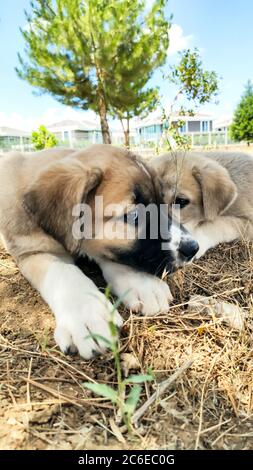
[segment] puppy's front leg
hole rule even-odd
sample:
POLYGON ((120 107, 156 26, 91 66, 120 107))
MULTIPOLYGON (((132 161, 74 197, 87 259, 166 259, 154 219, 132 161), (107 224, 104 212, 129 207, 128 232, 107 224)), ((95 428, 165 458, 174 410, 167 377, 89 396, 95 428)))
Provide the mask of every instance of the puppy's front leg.
POLYGON ((113 291, 122 301, 128 308, 134 311, 139 312, 144 315, 149 316, 156 315, 160 313, 168 312, 169 308, 169 301, 173 300, 168 284, 156 277, 143 272, 138 271, 128 266, 109 261, 101 260, 97 260, 97 261, 101 268, 105 279, 109 285, 111 285, 113 291))
POLYGON ((212 221, 203 223, 198 226, 191 232, 193 236, 199 245, 199 250, 197 253, 195 258, 198 259, 205 254, 207 250, 216 246, 221 243, 228 243, 234 240, 244 238, 245 234, 245 223, 239 219, 231 217, 225 216, 221 216, 212 221))
POLYGON ((112 318, 117 326, 122 326, 122 320, 117 311, 113 311, 113 306, 99 290, 92 281, 83 274, 70 257, 66 256, 56 256, 49 254, 37 254, 26 257, 19 265, 22 273, 41 294, 52 310, 56 318, 55 340, 64 353, 69 353, 78 351, 80 355, 86 359, 92 358, 93 352, 100 352, 105 350, 106 346, 102 339, 92 338, 92 335, 98 335, 108 340, 112 339, 108 323, 112 318))

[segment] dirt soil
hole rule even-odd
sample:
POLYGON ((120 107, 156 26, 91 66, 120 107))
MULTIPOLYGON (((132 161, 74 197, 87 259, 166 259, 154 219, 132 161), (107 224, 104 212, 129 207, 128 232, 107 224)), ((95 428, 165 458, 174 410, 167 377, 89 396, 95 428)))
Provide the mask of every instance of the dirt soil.
MULTIPOLYGON (((0 445, 1 449, 192 449, 253 449, 253 278, 252 244, 236 243, 219 247, 194 264, 177 272, 168 282, 174 295, 174 301, 167 315, 146 319, 121 309, 125 322, 121 338, 121 354, 129 353, 137 365, 137 373, 144 372, 151 367, 155 375, 156 382, 146 384, 142 389, 141 404, 156 390, 159 383, 168 377, 190 357, 194 363, 174 382, 172 386, 141 418, 134 432, 130 435, 117 421, 116 411, 110 402, 94 395, 82 386, 83 382, 93 379, 98 382, 116 386, 114 363, 110 354, 92 361, 85 361, 78 357, 65 357, 55 344, 53 336, 54 319, 49 309, 37 293, 21 275, 12 259, 0 247, 0 445), (220 319, 187 309, 187 302, 193 294, 212 296, 238 305, 245 309, 247 317, 243 331, 238 331, 223 323, 220 319)), ((104 288, 100 273, 93 264, 86 269, 92 279, 104 288)))

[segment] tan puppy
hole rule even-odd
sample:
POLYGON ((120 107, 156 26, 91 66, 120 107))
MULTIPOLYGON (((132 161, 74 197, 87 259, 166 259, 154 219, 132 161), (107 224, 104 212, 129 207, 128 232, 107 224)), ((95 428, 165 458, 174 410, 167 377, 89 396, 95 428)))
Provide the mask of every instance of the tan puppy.
POLYGON ((253 239, 253 158, 246 154, 222 152, 191 152, 187 153, 181 152, 172 153, 152 159, 152 165, 156 170, 161 181, 165 202, 169 204, 175 203, 180 206, 180 221, 191 233, 198 242, 200 247, 196 257, 200 257, 210 248, 222 242, 229 242, 238 238, 253 239))
MULTIPOLYGON (((161 200, 159 187, 150 170, 135 156, 124 150, 105 145, 96 145, 82 151, 52 149, 27 155, 15 153, 0 158, 0 230, 6 247, 16 261, 22 273, 41 294, 52 310, 56 319, 55 340, 64 352, 78 351, 85 358, 91 357, 93 352, 104 350, 105 343, 91 335, 95 334, 111 339, 108 324, 113 307, 91 280, 86 277, 74 263, 74 258, 85 255, 98 261, 107 280, 116 294, 121 297, 127 306, 146 315, 151 315, 168 310, 171 297, 168 285, 152 274, 159 274, 165 269, 171 271, 194 255, 198 247, 184 230, 176 227, 177 238, 172 240, 170 234, 172 221, 166 216, 165 220, 168 227, 167 248, 162 250, 163 240, 160 235, 154 240, 150 236, 140 237, 150 222, 139 220, 139 203, 145 206, 151 204, 157 209, 161 200), (102 201, 102 209, 96 205, 102 201)), ((122 320, 116 310, 113 315, 115 323, 120 327, 122 320)))

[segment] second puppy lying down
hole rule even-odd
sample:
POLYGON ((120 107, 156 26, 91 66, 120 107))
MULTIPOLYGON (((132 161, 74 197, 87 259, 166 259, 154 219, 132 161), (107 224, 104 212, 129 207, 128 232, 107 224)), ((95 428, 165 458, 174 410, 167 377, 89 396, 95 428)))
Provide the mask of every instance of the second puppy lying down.
POLYGON ((200 257, 209 249, 223 242, 228 242, 238 239, 253 239, 253 158, 247 154, 226 152, 174 152, 153 159, 151 163, 156 170, 162 183, 162 188, 165 202, 170 205, 174 203, 180 205, 180 221, 192 234, 199 244, 199 250, 196 257, 200 257))

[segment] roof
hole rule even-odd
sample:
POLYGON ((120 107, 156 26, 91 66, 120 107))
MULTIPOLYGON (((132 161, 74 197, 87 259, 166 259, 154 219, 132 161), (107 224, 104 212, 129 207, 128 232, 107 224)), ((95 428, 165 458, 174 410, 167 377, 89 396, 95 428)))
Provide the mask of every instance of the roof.
POLYGON ((232 124, 233 118, 231 118, 233 117, 229 118, 217 120, 214 123, 214 129, 225 128, 223 127, 228 127, 232 124))
POLYGON ((50 131, 54 131, 57 132, 70 130, 79 131, 83 131, 100 130, 99 126, 95 122, 89 121, 83 121, 67 120, 64 120, 57 122, 47 126, 47 127, 50 131))
POLYGON ((192 116, 193 115, 182 115, 178 113, 174 113, 173 115, 172 113, 172 120, 175 119, 183 119, 187 121, 204 121, 208 120, 212 121, 213 119, 213 115, 208 113, 196 113, 192 116))
POLYGON ((19 129, 10 128, 10 127, 1 126, 0 129, 0 136, 21 137, 29 137, 30 133, 19 129))

